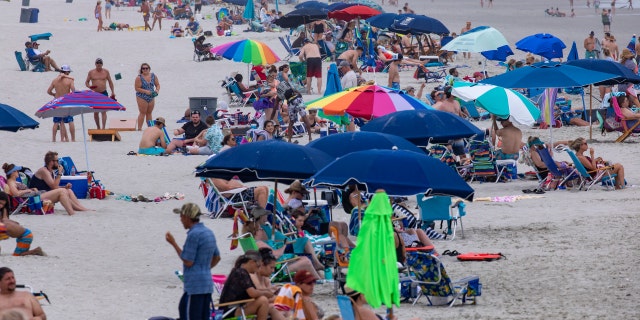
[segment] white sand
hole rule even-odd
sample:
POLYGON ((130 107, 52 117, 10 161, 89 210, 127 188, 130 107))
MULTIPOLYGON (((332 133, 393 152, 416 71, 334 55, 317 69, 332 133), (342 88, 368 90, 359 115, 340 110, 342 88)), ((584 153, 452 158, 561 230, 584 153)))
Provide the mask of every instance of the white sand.
MULTIPOLYGON (((467 205, 466 238, 436 242, 438 250, 453 249, 463 252, 503 252, 509 259, 492 262, 460 262, 444 256, 450 274, 454 277, 479 274, 484 287, 478 305, 448 309, 403 305, 397 312, 402 320, 410 318, 555 319, 609 318, 634 320, 640 317, 638 309, 638 256, 637 173, 640 168, 635 137, 624 144, 613 144, 616 133, 602 137, 594 131, 596 153, 610 160, 624 163, 630 188, 623 191, 607 192, 598 187, 589 192, 548 191, 543 198, 509 203, 478 202, 467 205)), ((119 194, 159 196, 166 192, 183 192, 186 196, 184 201, 171 200, 159 203, 134 203, 116 200, 82 200, 85 205, 96 210, 69 217, 59 205, 52 216, 16 216, 16 220, 33 230, 35 237, 33 246, 42 246, 48 257, 12 257, 13 241, 2 243, 2 264, 14 269, 19 282, 29 284, 49 295, 53 304, 43 307, 50 319, 145 319, 154 315, 176 316, 182 285, 172 273, 182 267, 174 251, 164 240, 165 231, 171 231, 181 244, 185 236, 178 219, 170 210, 188 201, 205 204, 192 169, 205 158, 197 156, 145 157, 125 156, 128 151, 137 149, 140 132, 123 132, 121 143, 98 142, 88 143, 91 167, 109 190, 119 194)), ((163 86, 153 115, 167 118, 170 129, 186 108, 190 96, 222 96, 219 80, 233 71, 246 72, 246 65, 227 61, 195 63, 191 60, 193 49, 190 39, 169 39, 168 30, 173 21, 165 20, 164 30, 151 32, 95 32, 96 21, 92 18, 94 1, 76 1, 70 5, 61 0, 32 0, 31 5, 40 9, 39 24, 19 24, 20 1, 0 2, 0 41, 4 59, 0 60, 0 101, 32 114, 49 100, 46 90, 55 73, 19 72, 11 51, 23 51, 27 35, 51 31, 55 36, 49 41, 41 41, 43 49, 50 49, 58 64, 71 64, 78 88, 84 88, 83 79, 97 57, 102 57, 112 74, 122 73, 123 79, 115 82, 117 98, 129 109, 124 113, 110 113, 109 118, 134 118, 138 114, 132 88, 140 63, 148 61, 163 86), (88 22, 77 22, 80 17, 88 17, 88 22)), ((567 1, 495 1, 495 8, 480 10, 478 1, 427 1, 407 0, 416 11, 441 19, 453 31, 458 32, 467 19, 475 25, 491 25, 502 31, 512 44, 522 37, 539 32, 549 32, 563 39, 569 47, 574 39, 579 45, 591 29, 602 37, 600 17, 576 0, 576 18, 554 18, 545 16, 544 9, 554 5, 569 13, 567 1)), ((81 169, 85 169, 80 118, 76 117, 78 143, 51 143, 51 119, 43 119, 39 129, 12 133, 0 132, 1 162, 15 163, 37 169, 41 164, 44 153, 49 150, 72 156, 81 169)), ((228 252, 231 221, 205 219, 204 223, 216 232, 223 259, 213 272, 227 274, 240 251, 228 252)), ((612 26, 620 46, 624 47, 637 27, 638 12, 619 8, 612 26)), ((477 197, 523 194, 519 190, 536 186, 530 180, 503 184, 473 183, 477 197)), ((264 40, 283 57, 284 52, 277 39, 278 33, 243 33, 239 27, 238 36, 208 38, 215 45, 246 37, 264 40)), ((142 17, 132 8, 112 9, 113 21, 139 25, 142 17)), ((326 286, 317 286, 318 298, 329 314, 337 311, 335 300, 326 286)), ((564 139, 588 136, 588 129, 571 127, 553 130, 554 137, 564 139)), ((463 76, 479 70, 477 54, 472 61, 457 61, 471 65, 474 69, 461 69, 463 76)), ((548 132, 524 128, 525 135, 539 135, 548 141, 548 132)), ((409 72, 403 72, 402 85, 417 84, 409 72)), ((214 30, 212 20, 203 22, 205 30, 214 30)), ((340 211, 334 216, 344 221, 349 217, 340 211)), ((86 118, 87 128, 95 128, 90 116, 86 118)), ((492 65, 489 69, 492 74, 503 72, 492 65)), ((385 85, 386 76, 378 75, 377 81, 385 85)), ((204 7, 205 15, 213 12, 212 7, 204 7)), ((515 49, 517 58, 523 58, 525 54, 515 49)), ((487 127, 489 122, 480 122, 479 127, 487 127)), ((531 170, 520 166, 520 172, 531 170)), ((281 6, 286 13, 291 7, 281 6)), ((386 7, 389 12, 398 8, 386 7)))

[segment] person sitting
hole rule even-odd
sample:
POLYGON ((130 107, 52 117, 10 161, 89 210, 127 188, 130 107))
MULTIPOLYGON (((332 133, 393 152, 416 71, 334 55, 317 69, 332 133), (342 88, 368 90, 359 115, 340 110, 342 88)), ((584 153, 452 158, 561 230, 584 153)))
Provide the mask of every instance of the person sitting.
POLYGON ((27 57, 31 63, 43 63, 45 67, 45 71, 53 71, 60 72, 60 69, 54 59, 49 55, 51 51, 47 50, 43 52, 39 50, 39 45, 36 41, 30 42, 29 41, 25 43, 27 57))
MULTIPOLYGON (((546 165, 542 159, 539 153, 539 149, 548 147, 537 137, 533 136, 529 136, 527 143, 529 149, 529 153, 534 166, 540 178, 544 179, 549 175, 549 171, 546 165)), ((562 161, 555 161, 558 168, 562 171, 568 174, 572 169, 569 163, 562 161)), ((568 145, 571 141, 557 141, 553 143, 553 147, 560 145, 568 145)))
MULTIPOLYGON (((382 320, 386 318, 375 313, 368 304, 364 295, 363 294, 345 286, 345 291, 347 296, 351 299, 353 308, 355 315, 355 320, 372 320, 377 319, 382 320)), ((396 315, 391 319, 397 320, 396 315)))
POLYGON ((195 48, 201 55, 205 57, 205 60, 211 60, 214 58, 213 53, 209 52, 212 47, 213 46, 209 43, 204 43, 205 39, 207 38, 203 35, 202 35, 198 37, 194 43, 195 48))
POLYGON ((199 155, 208 155, 217 154, 222 147, 222 142, 224 137, 221 129, 215 121, 213 116, 207 116, 205 122, 210 127, 206 130, 201 131, 199 135, 195 139, 193 146, 187 146, 187 150, 188 150, 190 154, 199 155))
POLYGON ((193 145, 197 136, 203 131, 207 130, 208 126, 203 122, 201 121, 200 112, 195 110, 191 112, 191 121, 187 122, 180 128, 174 130, 174 135, 177 136, 184 134, 184 139, 173 139, 166 149, 164 154, 169 154, 173 152, 176 148, 184 147, 189 145, 193 145))
POLYGON ((617 102, 621 112, 624 117, 625 120, 636 120, 640 119, 640 113, 637 113, 630 109, 630 101, 629 97, 625 94, 623 94, 616 97, 617 102))
POLYGON ((324 318, 324 312, 317 303, 314 302, 311 297, 313 293, 316 281, 320 278, 307 271, 303 270, 296 273, 294 280, 294 284, 285 284, 280 290, 274 302, 274 307, 282 312, 287 319, 298 319, 316 320, 324 318))
POLYGON ((167 147, 167 143, 163 129, 165 126, 165 120, 163 117, 159 117, 154 120, 154 125, 149 127, 144 130, 140 141, 139 146, 138 153, 145 155, 160 155, 164 154, 167 147))
POLYGON ((185 29, 186 36, 200 36, 203 32, 203 31, 200 25, 195 19, 194 17, 191 17, 185 29))
MULTIPOLYGON (((241 194, 243 200, 250 203, 255 202, 257 203, 257 205, 263 208, 266 206, 269 192, 269 188, 265 186, 245 187, 240 181, 235 179, 227 180, 216 178, 212 178, 213 183, 223 196, 232 196, 223 192, 239 188, 247 188, 241 194)), ((229 140, 235 140, 234 138, 229 140)), ((223 141, 224 144, 224 138, 223 141)))
MULTIPOLYGON (((255 314, 257 320, 267 320, 269 315, 273 319, 279 320, 284 318, 279 312, 269 305, 268 299, 261 291, 256 289, 250 274, 257 272, 261 264, 262 260, 260 255, 257 251, 249 250, 243 255, 237 258, 233 267, 226 281, 227 285, 224 286, 220 296, 220 303, 223 304, 228 302, 255 299, 243 305, 245 314, 255 314)), ((235 316, 240 316, 242 313, 239 307, 235 312, 235 316)), ((221 308, 225 314, 230 307, 226 306, 221 308)))
POLYGON ((241 92, 246 93, 244 92, 249 92, 253 91, 257 89, 258 85, 255 85, 247 87, 243 82, 243 75, 239 73, 238 73, 233 76, 233 77, 237 85, 241 92))
POLYGON ((321 129, 322 128, 326 126, 326 121, 317 116, 319 110, 315 109, 310 109, 309 112, 308 116, 308 120, 310 121, 309 127, 311 132, 314 133, 319 133, 321 129))
POLYGON ((276 264, 276 259, 271 248, 261 248, 259 251, 262 261, 256 272, 250 275, 255 288, 264 296, 268 298, 270 304, 273 305, 276 296, 281 287, 271 284, 271 275, 275 272, 276 264))
POLYGON ((179 24, 179 22, 175 22, 174 25, 171 30, 171 35, 173 35, 175 37, 181 37, 184 35, 184 31, 179 24))
POLYGON ((6 319, 15 319, 46 320, 47 318, 45 313, 42 307, 32 292, 21 290, 16 290, 16 279, 13 271, 7 267, 0 267, 0 284, 1 288, 0 301, 0 314, 3 320, 6 319))
POLYGON ((45 254, 39 246, 33 250, 29 250, 33 239, 33 235, 30 229, 25 228, 15 221, 9 219, 9 208, 11 201, 8 194, 0 190, 0 240, 6 240, 10 238, 16 238, 16 247, 12 256, 40 255, 41 256, 45 254))
POLYGON ((625 178, 624 167, 619 163, 610 164, 599 157, 597 158, 594 157, 594 148, 589 148, 585 138, 577 138, 569 143, 570 148, 576 152, 577 157, 582 164, 593 178, 601 170, 607 170, 607 174, 616 174, 614 186, 616 190, 625 188, 625 178), (585 157, 584 153, 588 150, 590 155, 585 157))
POLYGON ((224 136, 222 141, 221 143, 222 147, 219 151, 218 153, 219 153, 226 150, 231 148, 237 146, 237 142, 233 133, 229 133, 224 136))

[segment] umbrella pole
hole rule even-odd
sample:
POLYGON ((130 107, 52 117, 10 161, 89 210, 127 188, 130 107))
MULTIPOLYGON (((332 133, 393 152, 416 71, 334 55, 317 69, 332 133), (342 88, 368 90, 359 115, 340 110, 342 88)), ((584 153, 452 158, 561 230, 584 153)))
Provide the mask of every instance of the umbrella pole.
MULTIPOLYGON (((274 218, 273 220, 275 224, 276 219, 275 217, 275 213, 277 209, 276 207, 277 203, 278 193, 278 183, 276 178, 274 185, 274 195, 272 211, 274 218)), ((271 229, 273 229, 272 236, 272 240, 275 240, 275 227, 271 229)))
MULTIPOLYGON (((590 100, 589 107, 589 140, 592 140, 592 103, 593 97, 592 99, 593 93, 593 88, 592 84, 589 85, 590 91, 590 97, 589 102, 590 100)), ((584 100, 583 101, 584 103, 584 100)))
POLYGON ((90 173, 91 171, 89 165, 89 161, 87 145, 87 139, 86 134, 84 117, 84 113, 82 114, 81 115, 82 125, 83 137, 85 153, 85 159, 87 168, 87 172, 90 173))
POLYGON ((387 308, 387 310, 386 319, 389 320, 393 319, 394 315, 393 317, 393 308, 391 307, 389 308, 387 308))

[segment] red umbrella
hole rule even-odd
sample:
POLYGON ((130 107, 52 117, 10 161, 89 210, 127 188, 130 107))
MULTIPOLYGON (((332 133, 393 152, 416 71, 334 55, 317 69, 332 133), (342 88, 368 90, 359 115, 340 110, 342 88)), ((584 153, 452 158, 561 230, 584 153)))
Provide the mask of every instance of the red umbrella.
POLYGON ((340 20, 349 21, 358 18, 365 19, 381 14, 381 12, 377 10, 367 6, 361 5, 356 5, 340 10, 327 13, 329 18, 334 18, 340 20))

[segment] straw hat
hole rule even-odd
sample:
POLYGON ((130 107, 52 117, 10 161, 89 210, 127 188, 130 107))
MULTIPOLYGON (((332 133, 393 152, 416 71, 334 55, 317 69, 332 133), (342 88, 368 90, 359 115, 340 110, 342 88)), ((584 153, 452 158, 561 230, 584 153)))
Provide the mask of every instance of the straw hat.
POLYGON ((303 194, 307 194, 309 193, 299 180, 295 180, 290 186, 289 188, 285 189, 285 193, 289 194, 293 191, 295 191, 299 192, 303 194))

